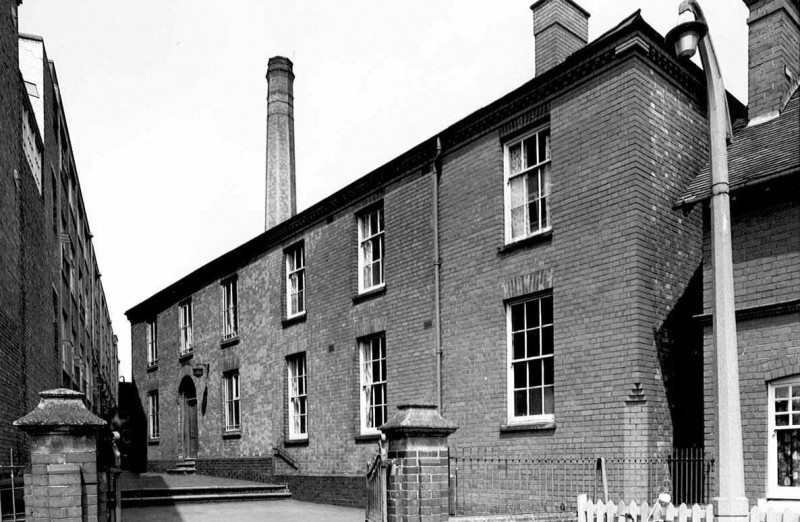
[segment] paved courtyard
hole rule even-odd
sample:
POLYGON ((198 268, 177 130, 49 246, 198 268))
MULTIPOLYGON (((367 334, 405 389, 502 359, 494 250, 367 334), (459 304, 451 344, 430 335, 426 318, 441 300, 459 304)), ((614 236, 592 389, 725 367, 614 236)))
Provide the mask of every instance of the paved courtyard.
POLYGON ((264 521, 288 522, 363 522, 365 510, 288 500, 249 502, 227 502, 127 508, 122 509, 122 518, 124 522, 213 522, 220 521, 235 522, 264 521))

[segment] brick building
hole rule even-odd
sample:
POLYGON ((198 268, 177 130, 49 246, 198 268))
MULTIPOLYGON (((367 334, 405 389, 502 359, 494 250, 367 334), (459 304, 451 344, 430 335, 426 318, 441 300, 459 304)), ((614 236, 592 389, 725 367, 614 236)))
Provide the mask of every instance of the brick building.
POLYGON ((11 423, 38 405, 40 391, 63 386, 86 392, 88 402, 95 411, 105 413, 116 404, 118 372, 117 350, 76 170, 54 64, 48 59, 41 37, 17 34, 17 0, 3 0, 0 9, 0 70, 2 75, 0 161, 0 293, 0 356, 4 362, 0 369, 0 393, 3 397, 3 406, 0 410, 0 463, 6 463, 12 448, 18 456, 16 462, 25 461, 27 451, 21 433, 11 423))
MULTIPOLYGON (((704 446, 703 329, 694 318, 703 308, 703 213, 700 205, 679 205, 707 157, 703 73, 691 63, 678 61, 659 35, 636 12, 593 42, 587 43, 589 14, 571 0, 540 0, 533 5, 537 77, 299 214, 293 215, 292 62, 279 58, 270 61, 267 148, 267 231, 203 266, 130 309, 133 377, 149 419, 148 456, 150 469, 170 469, 188 458, 202 472, 267 480, 287 480, 296 496, 334 502, 359 502, 362 497, 364 465, 379 435, 379 428, 401 403, 434 403, 458 429, 450 438, 451 449, 490 448, 496 457, 530 451, 543 456, 613 456, 624 464, 617 495, 650 498, 655 484, 634 462, 677 447, 704 446), (284 205, 276 211, 268 192, 281 192, 284 205)), ((595 470, 563 467, 570 480, 584 479, 595 470)), ((740 118, 744 109, 732 96, 728 101, 733 115, 740 118)))
MULTIPOLYGON (((798 88, 800 73, 800 9, 796 1, 766 0, 744 0, 749 8, 749 101, 747 114, 735 121, 729 155, 735 297, 744 446, 746 495, 751 498, 800 500, 800 414, 800 401, 789 400, 800 396, 800 182, 800 94, 798 88)), ((704 230, 704 307, 699 319, 705 330, 705 445, 712 450, 716 447, 716 430, 714 353, 712 347, 712 308, 709 222, 706 218, 704 230)), ((708 212, 709 174, 707 165, 684 194, 682 203, 685 208, 701 205, 708 212)))

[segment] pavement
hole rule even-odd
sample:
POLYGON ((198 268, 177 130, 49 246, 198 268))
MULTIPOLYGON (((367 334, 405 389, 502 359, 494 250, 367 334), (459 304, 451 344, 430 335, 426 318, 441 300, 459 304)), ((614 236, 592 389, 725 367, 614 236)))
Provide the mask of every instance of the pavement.
POLYGON ((230 502, 144 507, 122 508, 122 522, 215 522, 219 521, 240 522, 364 522, 364 509, 359 509, 310 503, 293 500, 277 500, 258 502, 230 502))

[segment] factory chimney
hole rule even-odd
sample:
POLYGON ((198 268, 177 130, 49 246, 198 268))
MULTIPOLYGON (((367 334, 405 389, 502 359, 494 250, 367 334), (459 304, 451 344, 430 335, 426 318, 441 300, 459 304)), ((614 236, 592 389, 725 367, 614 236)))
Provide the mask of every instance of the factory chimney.
POLYGON ((281 222, 295 215, 296 211, 293 94, 293 64, 288 58, 276 56, 269 59, 266 77, 268 84, 267 107, 266 170, 266 188, 265 231, 281 222))

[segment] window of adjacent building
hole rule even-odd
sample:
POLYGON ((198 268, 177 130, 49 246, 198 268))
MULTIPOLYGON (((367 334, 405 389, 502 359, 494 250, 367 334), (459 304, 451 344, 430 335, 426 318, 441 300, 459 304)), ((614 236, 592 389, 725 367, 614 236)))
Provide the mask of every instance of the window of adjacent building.
POLYGON ((223 325, 223 339, 235 338, 238 334, 238 309, 237 280, 235 276, 222 281, 222 309, 223 315, 222 319, 223 325))
POLYGON ((800 499, 800 375, 774 382, 769 385, 768 458, 768 482, 767 495, 771 498, 800 499))
POLYGON ((287 250, 285 254, 286 262, 286 291, 287 317, 291 318, 301 315, 305 312, 305 261, 304 244, 300 243, 287 250))
POLYGON ((158 347, 157 324, 155 319, 147 323, 147 337, 148 355, 147 360, 148 366, 155 366, 158 361, 158 347))
POLYGON ((361 392, 360 405, 361 433, 378 433, 378 427, 385 423, 387 419, 387 399, 386 360, 385 339, 383 334, 365 339, 359 341, 360 363, 360 376, 361 392))
POLYGON ((508 354, 508 412, 509 422, 549 421, 554 419, 554 353, 552 296, 548 295, 507 304, 508 354))
POLYGON ((239 374, 237 370, 223 375, 224 422, 224 431, 228 432, 241 430, 240 413, 240 397, 239 374))
POLYGON ((180 342, 180 350, 181 356, 192 352, 193 348, 193 333, 192 329, 193 319, 193 313, 192 300, 190 299, 179 305, 179 320, 180 342))
POLYGON ((551 190, 550 161, 550 129, 544 129, 507 144, 505 148, 505 196, 506 242, 513 242, 550 229, 550 194, 551 190))
POLYGON ((158 439, 160 435, 159 397, 158 391, 152 391, 148 393, 148 435, 150 439, 158 439))
POLYGON ((359 280, 359 292, 365 292, 380 287, 384 284, 384 224, 383 207, 378 207, 362 213, 358 218, 359 254, 358 258, 359 280))
POLYGON ((287 358, 288 368, 288 409, 289 439, 304 439, 308 437, 307 420, 307 416, 306 357, 304 352, 287 358))

